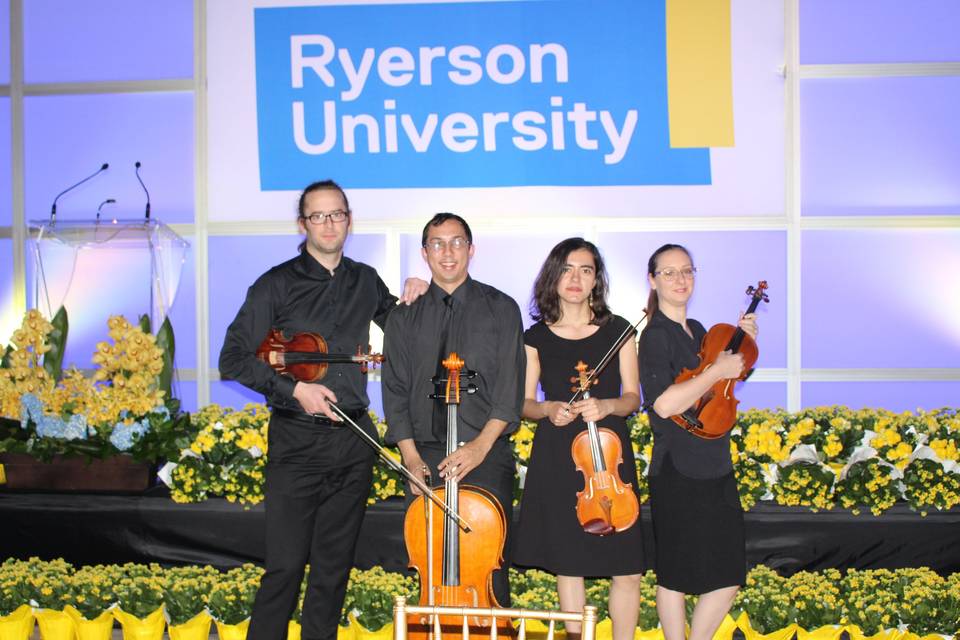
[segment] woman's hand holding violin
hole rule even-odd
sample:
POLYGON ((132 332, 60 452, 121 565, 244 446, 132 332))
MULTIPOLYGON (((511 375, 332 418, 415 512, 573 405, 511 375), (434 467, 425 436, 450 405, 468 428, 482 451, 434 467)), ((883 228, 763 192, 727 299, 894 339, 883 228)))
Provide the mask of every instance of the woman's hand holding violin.
POLYGON ((613 411, 612 403, 606 400, 590 397, 573 403, 573 409, 582 417, 585 422, 597 422, 610 415, 613 411))
POLYGON ((752 338, 756 340, 759 330, 758 326, 756 321, 757 317, 756 313, 745 314, 741 313, 738 323, 739 328, 740 328, 752 338))
POLYGON ((740 377, 744 367, 744 359, 741 353, 734 354, 729 351, 723 351, 717 355, 713 365, 708 369, 716 372, 720 379, 735 379, 740 377))
POLYGON ((547 401, 543 403, 545 416, 549 419, 554 426, 561 427, 570 424, 578 415, 575 409, 571 407, 567 407, 566 403, 558 401, 547 401))

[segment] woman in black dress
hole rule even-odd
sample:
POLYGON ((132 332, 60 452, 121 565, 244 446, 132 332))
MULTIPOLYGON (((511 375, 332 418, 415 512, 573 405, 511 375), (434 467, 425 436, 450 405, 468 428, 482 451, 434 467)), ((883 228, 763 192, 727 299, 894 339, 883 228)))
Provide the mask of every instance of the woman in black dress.
MULTIPOLYGON (((743 516, 731 461, 729 435, 712 440, 701 439, 678 426, 668 418, 684 412, 718 380, 739 377, 744 364, 741 355, 724 352, 700 375, 677 385, 673 382, 683 368, 695 369, 699 363, 698 351, 706 331, 698 321, 686 317, 687 304, 693 292, 696 271, 689 252, 681 246, 669 244, 659 248, 648 261, 648 280, 651 290, 647 308, 651 316, 638 344, 644 407, 648 410, 655 440, 650 468, 650 504, 655 537, 658 612, 666 640, 685 640, 685 594, 700 594, 691 623, 690 640, 710 640, 731 606, 740 585, 744 583, 746 570, 743 516)), ((754 313, 740 317, 739 326, 755 339, 758 331, 754 313)))
MULTIPOLYGON (((617 432, 623 452, 619 478, 635 492, 637 488, 635 462, 625 418, 639 408, 639 381, 635 342, 629 338, 600 376, 590 399, 577 401, 567 410, 566 404, 572 394, 570 378, 577 375, 574 367, 580 359, 594 367, 630 323, 612 314, 606 304, 607 276, 597 247, 581 238, 571 238, 554 247, 543 266, 534 287, 533 318, 539 321, 525 333, 527 364, 523 418, 538 420, 513 547, 514 564, 541 568, 557 575, 560 604, 564 611, 581 611, 585 603, 584 577, 612 576, 609 604, 614 640, 633 640, 637 620, 643 563, 640 522, 624 531, 602 537, 584 532, 576 515, 577 493, 585 488, 583 474, 577 471, 570 452, 574 437, 586 429, 586 420, 617 432), (537 401, 538 382, 546 400, 537 401)), ((568 634, 580 634, 579 624, 566 623, 568 634)))

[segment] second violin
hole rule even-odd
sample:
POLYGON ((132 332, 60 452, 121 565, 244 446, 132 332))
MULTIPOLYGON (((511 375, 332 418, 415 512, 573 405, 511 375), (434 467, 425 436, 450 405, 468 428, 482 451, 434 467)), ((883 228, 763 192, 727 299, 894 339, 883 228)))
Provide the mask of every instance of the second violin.
MULTIPOLYGON (((758 358, 759 352, 756 342, 740 328, 726 323, 719 323, 711 327, 703 339, 699 353, 700 363, 694 370, 684 369, 674 381, 680 383, 698 376, 713 364, 719 354, 725 351, 742 354, 744 366, 741 376, 735 379, 722 379, 717 382, 687 410, 671 418, 675 423, 693 434, 706 439, 715 439, 721 437, 731 429, 736 422, 738 401, 734 396, 734 386, 736 382, 746 380, 758 358)), ((761 301, 770 302, 765 292, 768 286, 766 281, 760 281, 756 288, 749 286, 745 293, 751 297, 751 303, 745 314, 753 313, 761 301)))

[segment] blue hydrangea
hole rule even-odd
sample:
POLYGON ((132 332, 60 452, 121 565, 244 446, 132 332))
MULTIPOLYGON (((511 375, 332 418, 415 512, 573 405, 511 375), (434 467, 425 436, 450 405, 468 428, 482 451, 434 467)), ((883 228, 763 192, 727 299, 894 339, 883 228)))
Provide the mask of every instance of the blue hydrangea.
POLYGON ((109 440, 114 447, 121 451, 127 451, 132 448, 135 443, 135 437, 139 437, 148 431, 150 426, 148 421, 145 417, 143 420, 129 424, 122 422, 115 424, 109 440))
POLYGON ((31 393, 24 393, 20 399, 20 418, 21 428, 27 428, 28 422, 31 420, 37 424, 43 415, 43 406, 41 400, 31 393))
POLYGON ((46 438, 61 438, 65 426, 63 422, 60 418, 53 416, 43 415, 35 422, 37 423, 36 432, 39 437, 46 438))
POLYGON ((65 426, 63 438, 68 440, 87 439, 89 432, 86 416, 81 414, 73 414, 65 426))
POLYGON ((166 406, 161 404, 153 408, 151 411, 152 414, 157 415, 161 417, 165 420, 167 420, 172 416, 169 410, 166 406))
POLYGON ((58 438, 68 440, 87 439, 89 433, 85 415, 72 415, 67 423, 57 416, 45 415, 43 411, 43 404, 34 394, 26 393, 20 397, 20 407, 21 427, 26 429, 28 421, 35 423, 37 436, 44 438, 58 438))

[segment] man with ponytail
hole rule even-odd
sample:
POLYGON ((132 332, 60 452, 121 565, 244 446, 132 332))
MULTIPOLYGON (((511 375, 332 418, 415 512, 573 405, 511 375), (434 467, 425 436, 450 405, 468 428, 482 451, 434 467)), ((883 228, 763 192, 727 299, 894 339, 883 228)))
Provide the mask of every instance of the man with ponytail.
MULTIPOLYGON (((302 635, 305 640, 335 640, 356 542, 370 488, 374 452, 356 433, 344 428, 328 403, 333 402, 373 437, 378 435, 367 413, 366 377, 355 364, 330 364, 322 383, 309 383, 281 375, 255 356, 256 350, 271 329, 281 329, 288 337, 305 331, 323 336, 331 353, 354 353, 358 345, 368 345, 371 320, 383 328, 397 301, 372 267, 344 256, 343 251, 353 220, 346 194, 337 183, 327 180, 308 185, 299 198, 297 224, 304 237, 298 256, 268 270, 249 288, 245 301, 227 331, 219 362, 221 378, 235 380, 264 396, 271 409, 265 495, 266 523, 266 569, 254 604, 248 637, 258 640, 284 640, 299 595, 305 564, 311 567, 303 604, 302 635)), ((409 304, 427 289, 427 283, 413 278, 406 283, 403 300, 409 304)))

